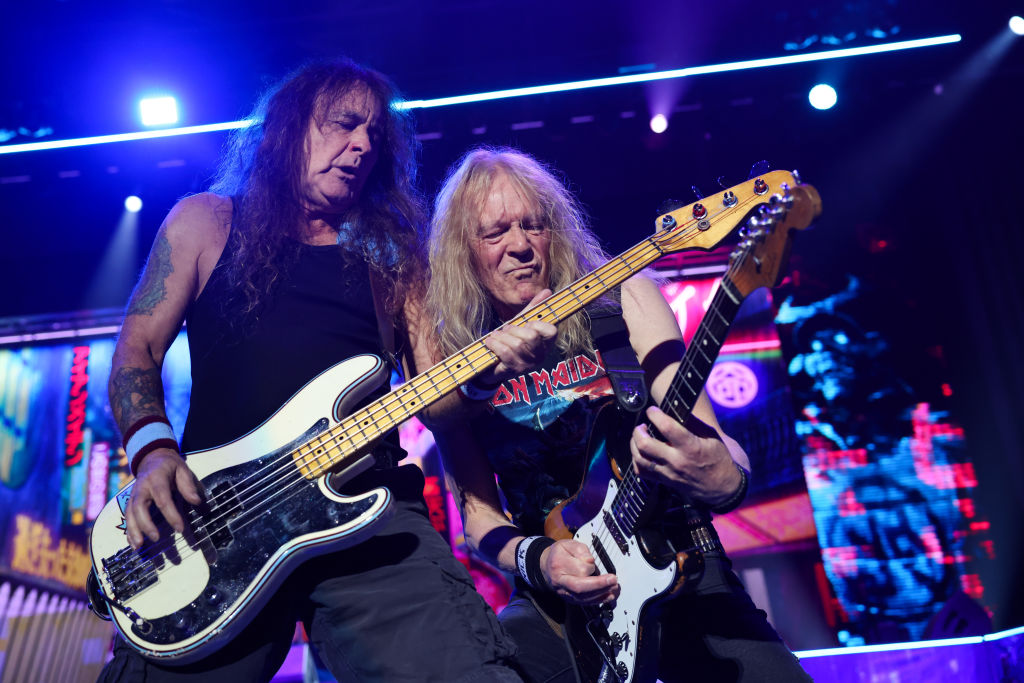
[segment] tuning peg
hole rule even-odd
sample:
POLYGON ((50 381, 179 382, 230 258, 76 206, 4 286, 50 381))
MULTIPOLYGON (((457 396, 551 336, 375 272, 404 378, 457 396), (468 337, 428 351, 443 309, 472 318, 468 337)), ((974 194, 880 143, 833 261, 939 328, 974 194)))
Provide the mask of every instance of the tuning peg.
POLYGON ((747 179, 751 179, 766 174, 770 169, 770 164, 766 159, 753 164, 747 179))

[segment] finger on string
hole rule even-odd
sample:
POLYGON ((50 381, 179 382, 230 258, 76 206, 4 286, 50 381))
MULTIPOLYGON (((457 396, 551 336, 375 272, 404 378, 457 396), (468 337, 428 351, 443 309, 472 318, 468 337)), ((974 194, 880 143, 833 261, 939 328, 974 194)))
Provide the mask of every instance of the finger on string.
POLYGON ((125 507, 125 524, 126 534, 129 543, 134 549, 138 549, 142 545, 143 539, 136 517, 134 510, 134 496, 138 494, 133 490, 133 493, 125 507))
POLYGON ((155 542, 159 540, 159 532, 151 517, 148 496, 144 505, 142 500, 136 501, 134 506, 137 529, 146 537, 155 542))
POLYGON ((175 476, 178 490, 184 499, 188 502, 194 505, 198 505, 202 502, 204 497, 201 488, 201 484, 192 472, 187 466, 183 465, 177 469, 175 476))
MULTIPOLYGON (((162 487, 154 493, 154 502, 167 523, 176 531, 180 533, 184 531, 184 521, 180 514, 171 492, 169 484, 166 488, 162 487)), ((159 531, 154 524, 152 527, 154 534, 146 534, 154 541, 159 540, 159 531)))

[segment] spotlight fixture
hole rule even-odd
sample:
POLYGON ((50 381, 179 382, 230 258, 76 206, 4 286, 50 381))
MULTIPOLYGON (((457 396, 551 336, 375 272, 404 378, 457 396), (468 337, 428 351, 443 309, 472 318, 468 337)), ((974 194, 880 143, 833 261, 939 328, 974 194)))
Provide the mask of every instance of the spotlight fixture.
POLYGON ((1020 16, 1013 16, 1009 21, 1009 27, 1013 33, 1019 36, 1024 36, 1024 19, 1020 16))
POLYGON ((668 123, 667 119, 664 115, 659 113, 652 117, 649 124, 652 131, 657 134, 664 133, 668 127, 668 123))
POLYGON ((144 98, 139 102, 139 106, 142 124, 147 127, 174 124, 178 122, 177 104, 175 98, 171 96, 144 98))
POLYGON ((818 84, 810 90, 808 98, 811 105, 818 110, 826 110, 831 108, 837 103, 837 94, 835 90, 832 86, 825 84, 818 84))
POLYGON ((132 195, 126 198, 124 202, 124 209, 130 213, 136 213, 140 211, 142 207, 142 200, 138 196, 132 195))

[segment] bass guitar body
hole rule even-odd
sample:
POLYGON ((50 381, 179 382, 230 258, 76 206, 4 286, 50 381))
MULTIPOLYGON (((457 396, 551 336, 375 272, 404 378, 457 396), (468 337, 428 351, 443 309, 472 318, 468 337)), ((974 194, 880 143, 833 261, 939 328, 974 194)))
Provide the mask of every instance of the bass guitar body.
MULTIPOLYGON (((628 445, 633 422, 625 418, 612 400, 599 409, 588 445, 588 467, 581 487, 573 497, 555 507, 545 520, 545 535, 557 539, 573 538, 587 546, 596 561, 598 573, 616 573, 621 592, 614 604, 599 606, 566 605, 566 633, 583 681, 616 681, 620 683, 656 680, 659 643, 657 618, 659 604, 680 593, 686 584, 699 578, 703 572, 703 557, 693 548, 678 553, 653 524, 644 524, 643 510, 630 504, 633 492, 625 487, 622 474, 630 465, 628 445)), ((628 487, 634 478, 628 477, 625 483, 628 487)))
MULTIPOLYGON (((134 484, 127 484, 103 509, 96 520, 91 539, 93 609, 108 611, 120 633, 139 651, 148 657, 183 663, 207 656, 244 627, 294 567, 309 557, 351 546, 373 534, 388 515, 392 495, 383 487, 353 496, 340 495, 329 474, 304 475, 294 456, 295 448, 316 438, 342 419, 351 407, 378 386, 390 374, 384 363, 375 356, 363 355, 336 364, 313 379, 256 430, 222 447, 188 454, 187 461, 207 492, 206 502, 199 506, 182 505, 187 529, 179 534, 157 518, 162 538, 133 550, 126 540, 124 510, 134 484)), ((363 462, 345 471, 349 477, 373 464, 369 454, 363 462)))

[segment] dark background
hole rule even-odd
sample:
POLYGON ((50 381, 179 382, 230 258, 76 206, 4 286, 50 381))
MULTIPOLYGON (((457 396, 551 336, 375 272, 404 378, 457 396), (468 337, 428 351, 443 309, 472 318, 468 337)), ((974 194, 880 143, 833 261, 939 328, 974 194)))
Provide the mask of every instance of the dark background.
MULTIPOLYGON (((789 54, 784 45, 819 36, 803 52, 957 33, 963 42, 911 51, 417 111, 418 130, 441 135, 423 141, 421 172, 424 191, 432 195, 450 164, 472 144, 512 144, 560 168, 586 205, 608 251, 618 253, 646 236, 662 199, 693 201, 692 184, 709 193, 745 180, 752 163, 765 159, 775 168, 797 168, 824 198, 825 213, 814 229, 799 235, 784 292, 805 303, 842 289, 851 273, 865 284, 856 322, 890 340, 897 373, 938 401, 947 382, 953 419, 963 424, 980 482, 979 496, 995 540, 996 568, 985 580, 987 602, 997 605, 996 628, 1024 624, 1020 576, 1024 561, 1019 519, 1024 511, 1024 430, 1021 426, 1024 322, 1021 220, 1017 203, 1022 195, 1021 94, 1024 90, 1024 39, 1009 36, 1006 21, 1024 10, 1024 2, 932 3, 885 0, 776 4, 730 0, 714 3, 521 2, 517 3, 387 1, 283 3, 271 10, 253 4, 161 0, 144 4, 47 0, 5 8, 0 30, 0 129, 31 133, 51 127, 50 140, 136 130, 135 99, 149 88, 168 89, 182 102, 182 126, 242 119, 260 90, 309 57, 345 54, 391 75, 410 100, 614 75, 624 68, 667 69, 789 54), (805 93, 822 80, 837 87, 839 105, 823 113, 809 107, 805 93), (669 112, 670 128, 660 136, 649 131, 648 118, 657 110, 669 112), (544 126, 515 131, 514 123, 542 121, 544 126), (873 28, 889 36, 883 40, 866 35, 873 28), (830 34, 839 45, 821 43, 830 34)), ((0 156, 0 314, 9 328, 37 321, 39 315, 123 306, 159 222, 179 197, 205 188, 226 135, 210 134, 0 156), (135 246, 111 259, 108 254, 126 194, 143 197, 135 246)), ((35 140, 22 132, 6 144, 35 140)))

